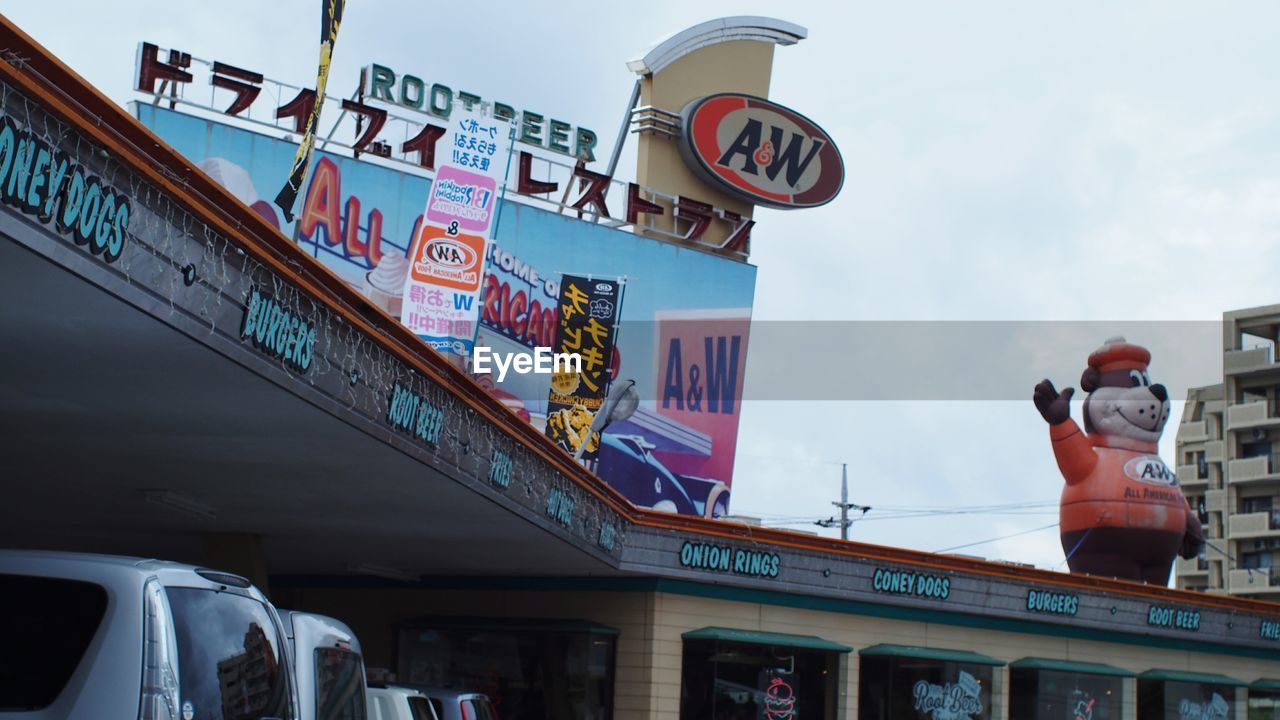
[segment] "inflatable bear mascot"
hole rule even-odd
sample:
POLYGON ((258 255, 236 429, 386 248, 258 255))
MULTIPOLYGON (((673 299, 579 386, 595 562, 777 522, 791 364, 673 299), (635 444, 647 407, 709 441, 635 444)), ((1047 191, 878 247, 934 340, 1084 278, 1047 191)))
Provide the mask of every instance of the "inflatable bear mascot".
POLYGON ((1203 533, 1197 516, 1191 511, 1174 474, 1157 456, 1157 444, 1171 409, 1166 388, 1150 382, 1147 370, 1151 355, 1147 349, 1115 336, 1090 355, 1079 385, 1089 394, 1084 403, 1084 433, 1070 417, 1071 387, 1059 394, 1047 378, 1035 386, 1033 403, 1050 426, 1050 438, 1058 465, 1066 484, 1061 495, 1060 514, 1061 541, 1070 571, 1166 585, 1175 555, 1194 558, 1203 546, 1203 533))

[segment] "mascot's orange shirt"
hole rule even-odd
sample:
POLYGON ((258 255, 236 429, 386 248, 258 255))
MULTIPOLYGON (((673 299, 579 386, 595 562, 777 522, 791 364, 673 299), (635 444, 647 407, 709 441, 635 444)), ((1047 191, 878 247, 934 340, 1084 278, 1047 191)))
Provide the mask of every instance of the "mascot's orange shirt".
POLYGON ((1062 423, 1050 426, 1050 435, 1057 463, 1066 482, 1061 499, 1061 532, 1085 531, 1094 527, 1120 527, 1185 533, 1188 507, 1178 488, 1176 477, 1158 456, 1155 443, 1099 434, 1085 435, 1073 420, 1069 419, 1062 423))

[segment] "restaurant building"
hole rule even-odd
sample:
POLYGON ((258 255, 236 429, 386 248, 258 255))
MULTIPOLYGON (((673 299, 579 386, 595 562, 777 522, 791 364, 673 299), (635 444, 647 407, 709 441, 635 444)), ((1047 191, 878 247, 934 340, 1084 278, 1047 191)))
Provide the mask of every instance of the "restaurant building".
MULTIPOLYGON (((0 540, 4 545, 144 555, 220 566, 250 576, 278 606, 333 615, 357 631, 372 671, 404 682, 464 685, 491 693, 504 720, 539 718, 1121 719, 1274 717, 1280 693, 1280 605, 836 540, 638 507, 572 458, 236 197, 5 20, 0 20, 6 53, 0 65, 0 343, 0 421, 8 476, 0 509, 0 540)), ((503 208, 525 221, 550 211, 503 208)))

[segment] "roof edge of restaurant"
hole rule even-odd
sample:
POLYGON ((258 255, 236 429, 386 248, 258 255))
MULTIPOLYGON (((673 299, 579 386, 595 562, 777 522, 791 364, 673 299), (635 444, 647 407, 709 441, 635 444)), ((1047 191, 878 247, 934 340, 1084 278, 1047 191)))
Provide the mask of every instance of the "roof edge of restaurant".
POLYGON ((0 15, 5 50, 0 75, 47 104, 50 111, 115 153, 134 170, 168 192, 189 211, 220 230, 233 243, 352 324, 411 367, 440 383, 486 420, 498 426, 573 482, 639 527, 690 533, 710 538, 741 540, 805 551, 892 562, 996 578, 1024 580, 1067 588, 1080 588, 1230 610, 1276 613, 1280 603, 1192 592, 1122 580, 1076 575, 985 560, 940 555, 921 551, 819 537, 780 529, 768 529, 708 519, 675 515, 634 507, 619 493, 574 462, 551 441, 502 405, 466 374, 426 348, 408 328, 375 307, 254 212, 16 26, 10 18, 0 15))

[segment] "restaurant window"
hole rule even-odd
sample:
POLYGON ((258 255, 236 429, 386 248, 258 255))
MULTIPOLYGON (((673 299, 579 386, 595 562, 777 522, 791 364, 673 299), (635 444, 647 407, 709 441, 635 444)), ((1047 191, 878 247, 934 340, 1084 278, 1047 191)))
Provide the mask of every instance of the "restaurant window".
POLYGON ((616 630, 582 621, 435 618, 406 622, 398 628, 398 680, 411 684, 482 692, 490 697, 497 715, 504 720, 548 720, 571 717, 586 720, 612 719, 616 630))
POLYGON ((1265 688, 1251 687, 1248 694, 1247 720, 1280 720, 1280 685, 1270 681, 1265 688))
POLYGON ((774 634, 758 633, 760 642, 726 640, 731 636, 749 640, 751 633, 714 637, 714 632, 695 631, 686 635, 683 644, 681 706, 680 717, 684 720, 833 720, 836 716, 836 701, 839 654, 849 649, 802 636, 768 636, 774 634), (799 647, 786 643, 816 640, 815 647, 799 647), (791 642, 788 637, 802 638, 791 642), (702 633, 703 637, 690 637, 702 633))
POLYGON ((1157 671, 1140 676, 1138 683, 1138 720, 1186 720, 1191 717, 1197 720, 1230 720, 1235 717, 1235 687, 1228 683, 1211 680, 1200 682, 1184 679, 1175 680, 1163 679, 1158 676, 1169 674, 1157 671))
MULTIPOLYGON (((1016 662, 1010 671, 1010 717, 1022 720, 1060 720, 1065 719, 1098 720, 1120 720, 1123 688, 1123 676, 1064 669, 1021 667, 1016 662)), ((1068 664, 1060 663, 1057 668, 1066 668, 1068 664)))
POLYGON ((858 720, 974 720, 992 718, 993 664, 981 661, 984 656, 956 651, 933 651, 921 648, 904 649, 900 654, 879 654, 889 652, 877 646, 863 651, 860 661, 859 700, 858 720))

